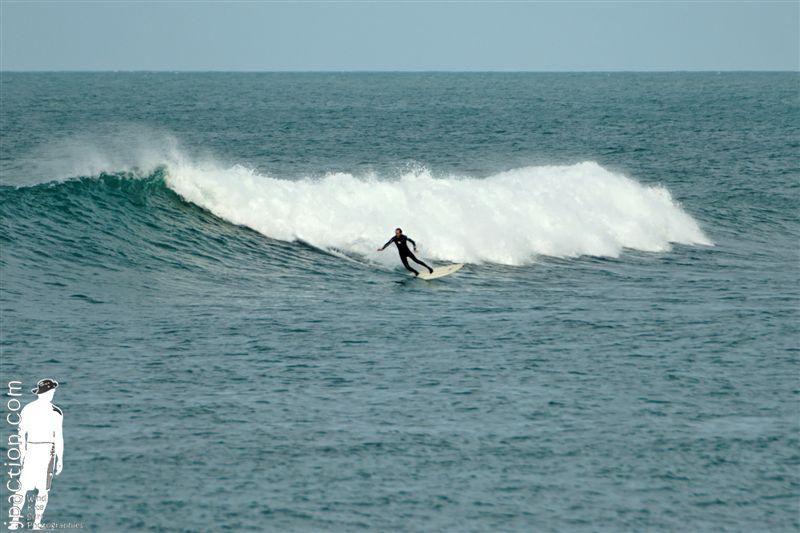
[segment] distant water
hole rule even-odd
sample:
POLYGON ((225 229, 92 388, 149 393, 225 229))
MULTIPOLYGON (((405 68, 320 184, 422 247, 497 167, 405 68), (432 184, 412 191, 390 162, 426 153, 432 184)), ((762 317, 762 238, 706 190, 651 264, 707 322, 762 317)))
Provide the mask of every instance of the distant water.
POLYGON ((46 521, 82 523, 92 531, 387 531, 797 531, 800 527, 800 375, 798 364, 800 144, 800 77, 797 73, 679 74, 3 74, 0 83, 2 379, 58 379, 56 402, 65 411, 65 467, 53 485, 46 521), (465 262, 462 272, 435 283, 410 279, 401 269, 394 249, 376 253, 397 225, 418 242, 421 256, 436 263, 465 262))

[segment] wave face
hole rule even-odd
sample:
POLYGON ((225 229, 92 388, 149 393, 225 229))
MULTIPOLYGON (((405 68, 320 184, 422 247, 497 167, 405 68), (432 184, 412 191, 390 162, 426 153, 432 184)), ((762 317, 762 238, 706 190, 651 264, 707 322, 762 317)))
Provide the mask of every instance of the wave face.
POLYGON ((223 168, 216 165, 170 165, 165 179, 170 188, 187 200, 232 223, 248 227, 276 240, 305 242, 318 248, 363 256, 383 262, 375 249, 386 241, 398 225, 417 242, 424 257, 444 261, 522 265, 534 261, 537 256, 572 257, 584 255, 617 258, 624 248, 652 252, 668 251, 672 243, 711 245, 696 221, 679 206, 664 187, 643 185, 591 162, 565 166, 548 166, 519 168, 480 179, 465 177, 438 178, 423 170, 406 174, 392 181, 341 173, 320 178, 291 181, 266 176, 241 166, 223 168))

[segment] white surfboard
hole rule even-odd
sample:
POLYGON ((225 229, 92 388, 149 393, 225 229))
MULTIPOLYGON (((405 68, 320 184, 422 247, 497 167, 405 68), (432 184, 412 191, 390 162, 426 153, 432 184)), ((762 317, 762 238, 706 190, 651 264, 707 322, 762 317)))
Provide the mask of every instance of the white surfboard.
POLYGON ((442 266, 434 268, 433 273, 430 273, 424 270, 424 269, 420 271, 418 278, 425 280, 430 280, 446 276, 454 273, 461 269, 465 265, 461 264, 451 264, 453 265, 442 266))

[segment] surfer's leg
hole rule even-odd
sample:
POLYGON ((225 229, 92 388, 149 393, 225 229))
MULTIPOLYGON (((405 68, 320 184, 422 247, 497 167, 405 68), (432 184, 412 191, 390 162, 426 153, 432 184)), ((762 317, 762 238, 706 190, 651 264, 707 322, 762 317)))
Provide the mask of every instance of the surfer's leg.
POLYGON ((49 494, 47 490, 39 490, 38 492, 34 509, 34 529, 41 529, 42 527, 41 523, 44 512, 48 502, 48 496, 49 494))
POLYGON ((413 272, 415 276, 419 276, 419 272, 410 266, 408 262, 407 258, 404 254, 400 256, 402 262, 406 268, 407 269, 412 272, 413 272))
POLYGON ((409 257, 415 262, 424 266, 428 269, 430 273, 433 273, 433 269, 428 265, 419 259, 412 253, 409 257))

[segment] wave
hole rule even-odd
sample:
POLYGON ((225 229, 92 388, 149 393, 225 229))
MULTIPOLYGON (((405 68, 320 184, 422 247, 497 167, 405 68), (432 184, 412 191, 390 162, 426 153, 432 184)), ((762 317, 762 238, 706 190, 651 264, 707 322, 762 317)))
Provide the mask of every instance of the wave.
POLYGON ((182 198, 233 224, 245 226, 274 239, 304 242, 324 250, 343 252, 386 263, 390 259, 375 252, 398 226, 419 243, 422 256, 435 260, 459 262, 523 265, 535 261, 539 255, 567 258, 580 256, 617 257, 626 249, 659 252, 669 251, 672 244, 712 245, 710 240, 663 186, 648 186, 592 162, 563 166, 525 167, 481 178, 459 176, 435 177, 427 170, 412 171, 390 181, 373 176, 359 177, 345 173, 331 174, 321 178, 291 181, 264 175, 242 166, 224 167, 214 164, 192 164, 181 162, 166 166, 166 184, 182 198))
POLYGON ((258 233, 240 228, 181 198, 165 184, 166 167, 161 167, 149 174, 131 172, 103 173, 94 177, 83 177, 28 186, 0 186, 0 269, 14 263, 13 272, 22 273, 31 268, 49 270, 54 281, 82 275, 83 267, 121 272, 128 270, 144 271, 155 276, 164 275, 173 283, 189 283, 181 276, 189 271, 217 277, 238 276, 253 272, 283 275, 288 271, 313 270, 325 256, 315 249, 265 238, 258 233))
MULTIPOLYGON (((617 257, 626 249, 654 252, 668 251, 672 244, 712 245, 697 223, 662 186, 642 184, 590 161, 573 165, 524 167, 481 178, 466 176, 436 176, 422 168, 393 178, 336 173, 319 178, 292 180, 266 175, 240 165, 223 166, 208 155, 205 159, 187 155, 173 137, 153 132, 150 137, 125 131, 103 144, 92 138, 67 139, 43 148, 31 178, 40 194, 50 189, 48 196, 66 194, 87 213, 93 212, 92 202, 103 202, 113 190, 121 189, 140 206, 156 188, 172 193, 225 221, 247 227, 273 239, 289 242, 300 241, 322 250, 384 264, 396 264, 395 254, 379 254, 374 250, 385 242, 397 225, 418 242, 422 256, 439 261, 524 265, 544 256, 567 258, 581 256, 617 257), (41 184, 44 175, 67 181, 53 191, 53 183, 41 184), (147 188, 124 184, 131 181, 148 182, 147 188), (93 176, 76 180, 68 176, 93 176), (99 179, 100 189, 90 185, 99 179)), ((159 205, 163 220, 173 206, 166 197, 159 205)), ((44 205, 30 197, 30 207, 44 205)))

